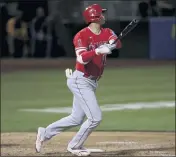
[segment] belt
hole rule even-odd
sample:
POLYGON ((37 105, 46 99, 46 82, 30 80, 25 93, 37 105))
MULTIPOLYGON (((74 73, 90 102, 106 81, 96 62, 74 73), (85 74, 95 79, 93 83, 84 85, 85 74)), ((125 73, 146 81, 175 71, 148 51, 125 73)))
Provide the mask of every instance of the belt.
POLYGON ((101 76, 98 76, 86 75, 85 74, 82 76, 91 80, 98 81, 99 80, 101 76))

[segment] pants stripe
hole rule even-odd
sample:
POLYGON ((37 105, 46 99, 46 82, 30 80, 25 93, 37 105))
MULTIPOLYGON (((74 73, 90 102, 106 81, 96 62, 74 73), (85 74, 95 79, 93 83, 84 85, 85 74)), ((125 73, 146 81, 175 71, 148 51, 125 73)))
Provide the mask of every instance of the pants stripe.
POLYGON ((92 118, 92 120, 93 120, 89 127, 87 128, 81 137, 77 144, 72 148, 76 147, 76 145, 78 145, 84 135, 91 126, 92 125, 94 120, 93 119, 93 117, 89 107, 88 106, 85 99, 84 98, 79 87, 78 88, 77 78, 79 77, 76 77, 75 82, 76 85, 78 90, 79 90, 79 92, 82 98, 90 112, 90 114, 92 118))

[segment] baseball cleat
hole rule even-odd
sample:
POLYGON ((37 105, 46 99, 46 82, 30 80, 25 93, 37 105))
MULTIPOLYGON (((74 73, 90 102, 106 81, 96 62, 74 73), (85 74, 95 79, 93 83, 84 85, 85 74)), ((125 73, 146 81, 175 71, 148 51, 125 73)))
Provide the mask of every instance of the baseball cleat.
POLYGON ((82 149, 73 149, 68 147, 67 150, 68 151, 73 154, 79 156, 89 156, 90 154, 90 153, 87 149, 83 148, 84 149, 80 148, 82 149))
POLYGON ((42 146, 44 139, 43 141, 42 136, 43 132, 44 134, 45 128, 39 127, 38 129, 38 133, 37 134, 35 148, 37 153, 38 151, 38 154, 41 150, 42 146))

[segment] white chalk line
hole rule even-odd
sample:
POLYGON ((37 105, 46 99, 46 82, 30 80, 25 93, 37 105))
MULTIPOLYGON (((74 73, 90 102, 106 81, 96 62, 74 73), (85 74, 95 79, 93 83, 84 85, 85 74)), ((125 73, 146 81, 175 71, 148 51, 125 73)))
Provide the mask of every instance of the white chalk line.
POLYGON ((103 142, 98 142, 95 144, 137 144, 137 142, 127 141, 107 141, 103 142))
MULTIPOLYGON (((164 101, 166 102, 161 101, 159 102, 141 102, 135 103, 119 104, 107 104, 100 106, 101 110, 105 112, 112 111, 130 110, 149 109, 166 108, 176 107, 175 106, 175 101, 164 101)), ((32 112, 36 112, 53 113, 71 113, 72 111, 72 107, 58 107, 56 108, 50 108, 34 109, 19 109, 19 111, 32 112)))

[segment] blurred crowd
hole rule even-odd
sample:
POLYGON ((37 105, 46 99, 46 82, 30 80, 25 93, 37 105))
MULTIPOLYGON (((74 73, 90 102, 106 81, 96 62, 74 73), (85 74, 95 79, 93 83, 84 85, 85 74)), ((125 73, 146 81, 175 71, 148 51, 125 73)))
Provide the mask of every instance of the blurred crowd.
MULTIPOLYGON (((48 57, 58 57, 65 56, 67 51, 72 51, 67 47, 71 47, 71 38, 69 42, 69 35, 66 34, 71 33, 67 30, 65 30, 61 23, 59 24, 56 24, 56 21, 59 23, 59 20, 58 20, 54 20, 52 16, 48 15, 48 11, 46 9, 43 5, 35 7, 29 8, 28 1, 24 1, 23 6, 22 4, 20 8, 17 3, 16 10, 10 13, 8 12, 13 9, 8 9, 10 3, 0 3, 1 15, 0 21, 1 27, 0 37, 1 39, 0 43, 1 53, 0 52, 1 57, 12 57, 16 58, 29 57, 41 58, 48 57), (26 10, 30 11, 26 14, 26 10), (57 32, 56 30, 61 30, 57 32)), ((172 5, 163 1, 149 0, 142 0, 137 3, 135 2, 137 7, 137 11, 135 10, 137 16, 141 16, 145 18, 153 16, 173 16, 175 13, 175 7, 172 5)), ((60 16, 66 15, 70 9, 70 5, 65 5, 69 8, 66 9, 61 5, 58 7, 61 11, 59 12, 60 16)), ((108 11, 110 17, 118 17, 114 11, 113 13, 112 8, 108 11)), ((78 0, 74 2, 76 10, 78 10, 78 4, 83 1, 78 0)), ((70 11, 68 14, 71 16, 75 16, 78 15, 70 11)), ((104 5, 108 7, 106 1, 101 1, 104 5)), ((122 10, 120 10, 120 13, 126 10, 122 6, 122 10)), ((59 4, 64 1, 58 0, 59 4)), ((129 3, 124 3, 125 7, 129 3)), ((76 18, 73 18, 72 22, 75 21, 76 18)), ((69 2, 72 4, 72 0, 66 2, 69 2)), ((120 0, 117 5, 120 6, 120 0)), ((78 16, 78 22, 81 16, 78 16)), ((171 0, 169 1, 175 2, 175 0, 171 0)), ((112 6, 109 2, 109 7, 112 6)), ((119 11, 118 10, 114 8, 115 11, 119 11)), ((120 19, 124 19, 121 16, 120 19)), ((58 19, 61 17, 56 17, 58 19)), ((70 31, 73 33, 73 30, 70 31)))
POLYGON ((139 2, 138 9, 138 13, 144 18, 146 18, 150 16, 158 17, 159 16, 174 16, 174 13, 176 16, 176 10, 174 4, 174 0, 169 2, 169 0, 167 1, 161 0, 163 1, 155 0, 141 0, 143 1, 139 2))
POLYGON ((15 57, 13 58, 32 57, 38 58, 47 57, 57 57, 64 56, 64 52, 61 45, 59 43, 55 30, 52 26, 52 18, 46 15, 44 8, 41 6, 32 11, 35 12, 35 16, 29 21, 27 20, 23 11, 18 9, 15 11, 10 16, 7 6, 9 5, 5 3, 2 3, 1 6, 1 40, 2 41, 0 46, 1 48, 1 57, 15 57))

